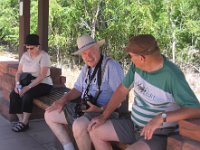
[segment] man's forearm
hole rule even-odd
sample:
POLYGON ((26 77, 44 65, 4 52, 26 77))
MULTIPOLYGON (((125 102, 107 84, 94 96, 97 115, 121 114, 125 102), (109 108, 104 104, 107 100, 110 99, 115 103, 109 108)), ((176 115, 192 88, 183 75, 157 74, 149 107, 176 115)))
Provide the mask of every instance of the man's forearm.
POLYGON ((167 120, 165 121, 170 122, 174 122, 186 119, 200 118, 200 108, 181 108, 181 109, 174 111, 171 112, 167 112, 167 120))
POLYGON ((107 105, 103 113, 104 114, 102 114, 105 119, 109 118, 109 117, 114 110, 119 107, 120 103, 124 101, 125 100, 126 100, 127 95, 129 91, 121 84, 114 93, 112 97, 111 98, 111 99, 107 105))
POLYGON ((66 103, 67 102, 72 101, 70 100, 75 100, 77 98, 81 96, 81 92, 80 92, 74 88, 71 90, 61 98, 62 101, 66 103))

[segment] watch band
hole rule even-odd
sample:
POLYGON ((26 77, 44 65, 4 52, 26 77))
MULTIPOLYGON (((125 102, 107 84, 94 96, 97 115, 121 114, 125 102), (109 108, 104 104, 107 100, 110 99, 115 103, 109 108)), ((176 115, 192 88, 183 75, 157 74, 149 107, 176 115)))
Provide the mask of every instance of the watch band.
POLYGON ((161 114, 162 120, 163 118, 163 123, 167 122, 167 114, 165 112, 161 114))

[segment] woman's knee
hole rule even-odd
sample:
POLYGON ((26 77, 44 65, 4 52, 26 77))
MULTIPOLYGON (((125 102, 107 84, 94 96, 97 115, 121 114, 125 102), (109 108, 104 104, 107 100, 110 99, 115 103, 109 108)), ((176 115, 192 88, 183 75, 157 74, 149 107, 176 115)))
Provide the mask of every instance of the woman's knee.
POLYGON ((33 100, 33 96, 31 94, 27 93, 25 93, 22 98, 23 101, 26 102, 32 102, 33 100))
POLYGON ((11 101, 17 99, 15 98, 19 95, 16 93, 15 93, 14 89, 10 94, 9 96, 11 101))

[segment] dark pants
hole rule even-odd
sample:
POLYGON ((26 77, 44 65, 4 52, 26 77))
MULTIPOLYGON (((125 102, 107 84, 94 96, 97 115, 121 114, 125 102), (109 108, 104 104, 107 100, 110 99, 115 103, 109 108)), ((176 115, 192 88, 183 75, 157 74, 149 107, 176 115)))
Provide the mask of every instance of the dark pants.
POLYGON ((20 114, 24 112, 31 113, 32 113, 33 105, 33 99, 36 98, 47 95, 50 91, 52 89, 52 85, 44 84, 45 83, 41 83, 36 86, 32 88, 28 91, 21 97, 20 97, 18 93, 15 93, 14 89, 10 94, 10 106, 9 113, 12 114, 20 114))

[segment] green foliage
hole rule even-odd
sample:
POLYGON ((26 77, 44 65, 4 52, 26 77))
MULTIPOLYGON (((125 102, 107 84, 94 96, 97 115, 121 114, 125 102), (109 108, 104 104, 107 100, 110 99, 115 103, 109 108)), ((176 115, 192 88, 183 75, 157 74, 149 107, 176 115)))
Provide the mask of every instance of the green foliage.
MULTIPOLYGON (((128 0, 54 0, 50 0, 49 17, 49 51, 52 56, 56 56, 55 59, 59 64, 66 63, 80 63, 80 58, 74 57, 72 59, 71 53, 77 50, 76 43, 77 37, 85 33, 89 34, 97 39, 106 39, 106 44, 102 47, 103 52, 123 62, 126 62, 127 56, 123 50, 127 43, 129 37, 132 35, 147 33, 154 35, 159 42, 159 45, 163 53, 174 60, 181 63, 183 62, 192 63, 199 66, 200 40, 200 4, 199 0, 128 0)), ((0 2, 0 8, 2 12, 0 15, 0 42, 8 42, 17 45, 18 35, 19 30, 18 3, 16 0, 5 0, 0 2)), ((36 0, 31 0, 31 33, 37 33, 38 1, 36 0)))
POLYGON ((0 11, 1 9, 0 18, 0 43, 8 45, 8 46, 15 45, 18 43, 19 23, 19 19, 18 15, 12 15, 14 14, 18 14, 18 3, 16 1, 12 0, 3 0, 5 1, 0 1, 0 11))
POLYGON ((37 33, 38 23, 38 19, 37 21, 38 15, 38 1, 36 0, 31 0, 31 4, 30 9, 31 9, 30 12, 31 15, 29 16, 31 17, 30 20, 30 33, 37 33))

